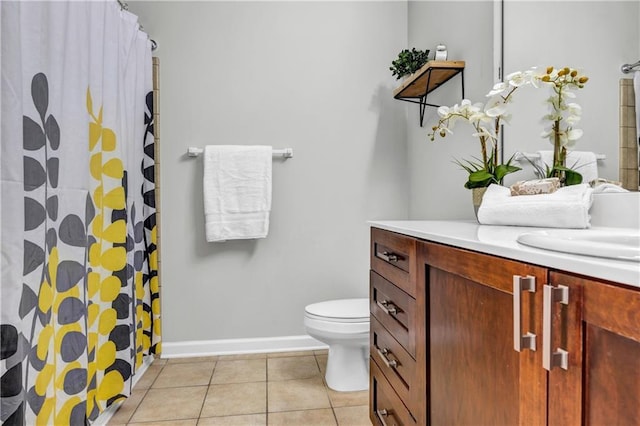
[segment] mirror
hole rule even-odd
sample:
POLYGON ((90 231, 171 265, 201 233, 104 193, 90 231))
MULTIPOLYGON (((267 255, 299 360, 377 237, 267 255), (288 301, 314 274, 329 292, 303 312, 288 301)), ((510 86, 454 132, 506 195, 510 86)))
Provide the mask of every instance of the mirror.
MULTIPOLYGON (((526 1, 504 0, 502 4, 503 10, 503 61, 504 75, 536 66, 543 71, 547 66, 577 68, 590 78, 584 89, 578 90, 574 101, 582 107, 582 119, 577 126, 585 132, 573 149, 577 151, 592 151, 606 158, 598 162, 598 177, 619 181, 619 162, 625 160, 625 156, 620 156, 619 138, 620 132, 620 78, 631 79, 633 74, 625 74, 620 70, 623 64, 634 63, 640 59, 640 1, 526 1)), ((542 117, 547 111, 544 101, 551 93, 549 88, 519 91, 513 105, 513 118, 504 131, 504 144, 506 156, 516 152, 536 153, 536 151, 553 149, 548 141, 539 137, 543 129, 542 117)), ((533 178, 533 171, 526 161, 520 165, 531 174, 525 178, 533 178)))

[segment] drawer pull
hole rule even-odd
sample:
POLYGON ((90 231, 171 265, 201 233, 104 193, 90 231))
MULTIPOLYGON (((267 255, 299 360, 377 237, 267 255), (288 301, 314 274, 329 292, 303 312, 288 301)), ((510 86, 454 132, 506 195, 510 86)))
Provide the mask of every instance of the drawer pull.
POLYGON ((513 275, 513 318, 514 340, 514 350, 520 352, 525 349, 536 351, 536 335, 528 331, 525 335, 522 335, 521 326, 522 312, 521 308, 522 302, 522 292, 527 291, 535 294, 536 280, 534 276, 525 276, 513 275))
POLYGON ((382 258, 384 260, 391 263, 396 262, 398 262, 399 258, 399 257, 396 253, 384 251, 383 253, 378 253, 378 256, 382 258))
POLYGON ((395 369, 398 365, 398 361, 396 360, 389 359, 388 356, 391 353, 387 348, 383 349, 377 348, 377 351, 380 356, 387 367, 395 369))
POLYGON ((378 418, 382 424, 384 426, 396 425, 397 423, 392 413, 392 411, 388 411, 385 409, 379 409, 381 410, 376 410, 376 414, 378 418), (393 423, 387 423, 385 419, 386 418, 391 418, 393 421, 393 423))
POLYGON ((397 307, 391 302, 390 301, 382 300, 383 301, 378 301, 376 302, 377 304, 385 313, 394 316, 397 312, 397 307))
POLYGON ((551 285, 544 285, 543 290, 543 350, 543 366, 547 371, 551 371, 554 367, 558 366, 565 370, 568 370, 568 352, 560 347, 554 351, 552 346, 553 342, 553 307, 554 303, 560 303, 566 305, 569 303, 569 288, 562 285, 555 287, 551 285))

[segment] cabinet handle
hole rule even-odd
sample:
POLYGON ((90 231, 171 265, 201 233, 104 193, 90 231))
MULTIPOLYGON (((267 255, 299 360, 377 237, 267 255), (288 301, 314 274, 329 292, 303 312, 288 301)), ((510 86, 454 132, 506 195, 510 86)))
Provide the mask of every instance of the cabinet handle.
POLYGON ((521 329, 522 310, 521 307, 521 294, 524 290, 535 294, 535 277, 531 276, 525 276, 513 275, 513 316, 514 338, 514 350, 520 353, 522 349, 536 350, 536 335, 528 331, 523 337, 521 329))
POLYGON ((389 426, 389 425, 385 420, 385 418, 389 417, 394 421, 393 425, 397 424, 393 415, 393 412, 385 409, 379 409, 381 410, 376 410, 376 414, 378 418, 383 426, 389 426))
POLYGON ((380 257, 386 261, 389 262, 394 263, 392 262, 397 262, 399 259, 398 255, 392 252, 389 252, 385 251, 382 253, 378 253, 379 257, 380 257))
POLYGON ((397 308, 392 302, 384 300, 375 302, 386 314, 394 316, 397 312, 397 308))
POLYGON ((384 349, 376 348, 378 353, 387 367, 395 369, 398 365, 398 361, 389 359, 387 355, 391 353, 387 348, 384 349))
POLYGON ((568 369, 568 353, 565 349, 558 348, 555 352, 552 348, 553 338, 553 326, 552 322, 553 316, 553 303, 558 302, 567 306, 569 297, 569 288, 561 285, 557 287, 550 285, 544 285, 543 293, 543 368, 549 371, 554 367, 558 366, 566 370, 568 369))

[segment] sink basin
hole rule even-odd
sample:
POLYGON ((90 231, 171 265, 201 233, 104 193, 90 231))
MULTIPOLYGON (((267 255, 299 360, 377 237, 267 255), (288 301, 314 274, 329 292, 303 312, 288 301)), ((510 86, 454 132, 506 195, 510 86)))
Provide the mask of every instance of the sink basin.
POLYGON ((517 242, 529 246, 554 251, 605 258, 640 262, 640 231, 633 229, 626 229, 618 228, 602 230, 591 229, 583 230, 552 230, 536 231, 520 234, 517 238, 517 242))

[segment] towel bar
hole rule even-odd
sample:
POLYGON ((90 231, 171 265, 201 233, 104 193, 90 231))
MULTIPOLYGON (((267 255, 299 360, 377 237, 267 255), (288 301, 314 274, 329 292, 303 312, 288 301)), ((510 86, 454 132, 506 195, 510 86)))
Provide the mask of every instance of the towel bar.
MULTIPOLYGON (((272 156, 281 156, 285 158, 293 158, 293 148, 285 148, 283 149, 272 149, 272 156)), ((195 147, 189 147, 186 154, 190 157, 197 157, 201 155, 204 151, 204 149, 195 147)))
MULTIPOLYGON (((516 152, 513 158, 514 160, 519 162, 524 161, 527 159, 532 160, 540 158, 540 155, 537 153, 530 153, 516 152)), ((606 155, 602 154, 596 154, 596 159, 599 160, 604 160, 606 159, 606 155)))

